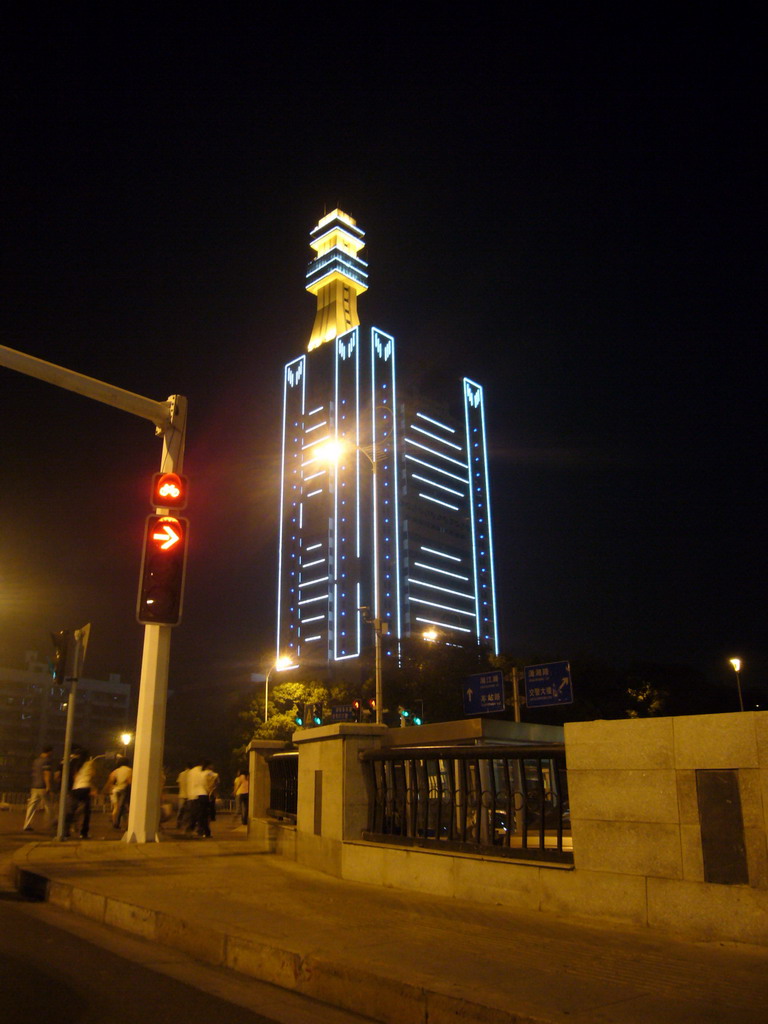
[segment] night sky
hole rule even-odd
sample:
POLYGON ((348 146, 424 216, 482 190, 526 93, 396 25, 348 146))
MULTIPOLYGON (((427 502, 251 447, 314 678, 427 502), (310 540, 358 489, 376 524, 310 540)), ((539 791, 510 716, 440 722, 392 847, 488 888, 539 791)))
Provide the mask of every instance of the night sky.
MULTIPOLYGON (((184 619, 173 635, 171 685, 177 695, 241 685, 273 660, 282 365, 306 348, 316 302, 304 289, 309 230, 337 205, 365 230, 371 289, 358 301, 362 321, 396 334, 402 373, 474 377, 486 388, 502 648, 515 656, 677 662, 696 665, 716 681, 728 681, 727 656, 743 656, 745 685, 766 679, 765 362, 762 333, 764 175, 754 25, 723 23, 703 4, 689 25, 614 14, 588 24, 582 13, 529 17, 522 6, 481 23, 447 14, 405 24, 392 7, 348 8, 312 22, 297 12, 281 26, 254 15, 192 5, 178 21, 68 9, 32 26, 5 19, 3 45, 1 343, 156 399, 187 395, 191 540, 184 619)), ((0 664, 21 667, 26 649, 48 655, 50 630, 93 623, 86 674, 137 682, 143 633, 134 616, 142 533, 161 448, 150 423, 0 367, 0 664)))

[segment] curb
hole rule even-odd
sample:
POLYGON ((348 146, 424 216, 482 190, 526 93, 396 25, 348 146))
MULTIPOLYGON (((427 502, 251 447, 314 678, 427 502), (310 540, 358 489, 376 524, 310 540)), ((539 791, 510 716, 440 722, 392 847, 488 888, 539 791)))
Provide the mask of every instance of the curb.
MULTIPOLYGON (((202 962, 227 969, 351 1012, 364 1012, 383 1024, 554 1024, 550 1019, 518 1014, 449 992, 450 985, 436 986, 411 984, 383 973, 352 966, 316 952, 284 948, 252 934, 234 934, 190 922, 181 916, 143 907, 71 884, 54 880, 32 867, 28 855, 24 859, 29 866, 16 862, 16 886, 22 893, 47 901, 52 905, 121 931, 183 952, 202 962)), ((70 861, 87 858, 61 857, 70 861)), ((139 856, 124 859, 143 860, 139 856)))

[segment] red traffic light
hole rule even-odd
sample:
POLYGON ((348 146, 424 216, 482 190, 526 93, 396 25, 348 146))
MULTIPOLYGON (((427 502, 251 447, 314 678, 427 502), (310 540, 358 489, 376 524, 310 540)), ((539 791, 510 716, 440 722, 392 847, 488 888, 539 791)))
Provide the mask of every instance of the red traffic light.
POLYGON ((186 476, 174 473, 157 473, 153 475, 151 505, 157 508, 167 508, 180 509, 186 507, 188 490, 188 481, 186 476))
POLYGON ((152 515, 147 518, 137 608, 137 620, 143 624, 177 625, 181 618, 186 561, 188 520, 170 516, 152 515))

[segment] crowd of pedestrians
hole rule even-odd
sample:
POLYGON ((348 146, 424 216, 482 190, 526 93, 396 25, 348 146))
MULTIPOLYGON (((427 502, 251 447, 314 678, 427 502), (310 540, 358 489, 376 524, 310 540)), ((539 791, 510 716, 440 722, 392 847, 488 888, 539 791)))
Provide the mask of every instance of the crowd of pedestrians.
MULTIPOLYGON (((63 838, 75 834, 84 840, 90 837, 92 801, 100 795, 109 799, 112 828, 123 831, 127 820, 133 774, 131 763, 125 756, 117 757, 104 785, 100 791, 96 788, 96 759, 79 746, 72 746, 67 774, 62 763, 55 766, 52 746, 45 746, 32 763, 30 792, 23 827, 25 831, 34 831, 33 823, 39 810, 43 812, 46 830, 53 835, 57 835, 59 806, 62 780, 68 775, 63 838)), ((210 760, 201 758, 187 764, 177 777, 178 801, 175 825, 187 835, 202 838, 211 837, 210 823, 215 820, 221 781, 210 760)), ((247 771, 240 770, 235 779, 232 794, 235 806, 235 813, 244 826, 248 824, 249 779, 247 771)), ((163 820, 173 815, 164 809, 163 820)))
MULTIPOLYGON (((66 773, 63 760, 56 767, 53 758, 53 747, 46 745, 32 763, 30 794, 27 802, 23 830, 30 832, 34 831, 33 823, 38 811, 42 811, 46 830, 53 835, 58 834, 62 784, 66 785, 67 792, 64 802, 64 824, 60 834, 65 838, 76 832, 80 839, 89 840, 93 798, 100 796, 96 786, 96 760, 88 751, 77 745, 72 747, 66 773)), ((122 820, 129 806, 132 776, 132 767, 126 757, 119 757, 101 792, 110 799, 112 824, 115 829, 122 829, 122 820)))
MULTIPOLYGON (((189 762, 177 777, 178 793, 178 805, 176 827, 184 830, 186 834, 207 838, 211 836, 210 823, 216 819, 216 810, 220 784, 220 777, 209 760, 201 758, 194 762, 189 762)), ((248 773, 241 770, 236 777, 233 790, 233 795, 235 802, 235 811, 244 826, 248 821, 248 773)))

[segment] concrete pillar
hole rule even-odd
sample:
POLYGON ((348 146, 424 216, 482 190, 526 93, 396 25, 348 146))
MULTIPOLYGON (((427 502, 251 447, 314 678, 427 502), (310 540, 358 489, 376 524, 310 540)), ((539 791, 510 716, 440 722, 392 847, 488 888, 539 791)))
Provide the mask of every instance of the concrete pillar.
POLYGON ((269 755, 289 748, 291 744, 284 741, 268 740, 252 740, 248 748, 249 760, 249 832, 252 819, 265 817, 270 805, 270 773, 267 759, 269 755))
POLYGON ((388 731, 386 726, 373 724, 337 723, 331 725, 297 731, 292 739, 299 750, 298 810, 297 817, 297 859, 306 864, 335 875, 341 875, 341 847, 344 840, 359 839, 368 822, 368 796, 363 768, 358 756, 361 751, 379 747, 388 731))

